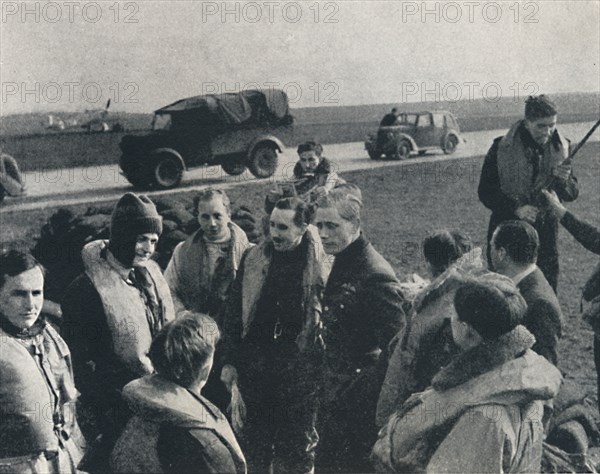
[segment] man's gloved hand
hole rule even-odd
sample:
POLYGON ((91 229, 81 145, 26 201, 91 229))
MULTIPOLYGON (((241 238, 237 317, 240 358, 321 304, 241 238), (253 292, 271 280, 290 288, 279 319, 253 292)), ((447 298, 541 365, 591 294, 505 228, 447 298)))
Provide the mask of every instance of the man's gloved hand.
POLYGON ((323 186, 319 186, 314 189, 313 189, 312 193, 315 197, 315 199, 319 198, 326 195, 328 193, 327 189, 323 186))
POLYGON ((231 391, 231 402, 227 410, 231 417, 232 427, 235 433, 240 434, 244 426, 244 422, 246 417, 246 407, 236 382, 234 384, 231 391))
POLYGON ((233 385, 237 385, 238 377, 237 369, 231 365, 227 364, 222 367, 220 379, 223 383, 230 393, 231 392, 233 385))
POLYGON ((240 392, 237 381, 238 381, 238 376, 236 368, 230 365, 225 365, 221 372, 221 380, 231 394, 231 402, 226 411, 231 415, 232 427, 235 432, 239 434, 243 427, 246 414, 246 407, 240 392))
POLYGON ((565 207, 563 206, 555 192, 555 191, 542 190, 541 191, 550 210, 557 216, 560 221, 567 211, 565 207))
POLYGON ((528 205, 523 205, 515 210, 515 214, 518 218, 527 222, 531 224, 535 223, 537 216, 538 212, 538 208, 534 206, 528 205))
POLYGON ((562 164, 552 169, 552 175, 562 181, 567 181, 571 175, 572 169, 570 165, 566 165, 562 164))

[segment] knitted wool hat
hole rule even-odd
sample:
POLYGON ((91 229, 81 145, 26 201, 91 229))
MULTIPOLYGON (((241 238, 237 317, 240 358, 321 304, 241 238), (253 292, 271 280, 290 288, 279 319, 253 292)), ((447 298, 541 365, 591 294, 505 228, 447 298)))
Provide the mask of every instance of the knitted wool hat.
POLYGON ((138 235, 149 233, 155 233, 159 235, 162 233, 162 218, 158 213, 154 204, 146 195, 136 195, 132 193, 127 193, 120 198, 112 213, 110 231, 109 246, 117 258, 127 265, 132 263, 128 261, 133 259, 133 254, 136 240, 138 235))

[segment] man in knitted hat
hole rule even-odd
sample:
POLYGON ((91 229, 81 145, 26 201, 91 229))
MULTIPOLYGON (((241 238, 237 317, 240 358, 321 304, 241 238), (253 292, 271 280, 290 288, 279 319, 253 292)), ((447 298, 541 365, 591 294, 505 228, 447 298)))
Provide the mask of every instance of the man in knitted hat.
POLYGON ((153 338, 168 321, 174 319, 174 310, 169 288, 157 263, 150 259, 162 230, 162 219, 152 201, 146 196, 127 193, 117 203, 112 213, 109 239, 90 242, 83 248, 82 255, 85 271, 73 281, 66 291, 61 304, 64 319, 63 336, 69 345, 72 353, 76 383, 82 394, 82 403, 92 410, 100 437, 93 455, 95 459, 88 458, 87 471, 103 470, 113 443, 127 419, 127 410, 121 402, 120 393, 124 385, 136 378, 153 373, 153 368, 147 354, 153 338))
POLYGON ((542 204, 541 191, 544 187, 556 193, 561 201, 574 201, 578 195, 577 179, 572 174, 571 166, 564 163, 569 154, 570 141, 564 138, 556 128, 557 118, 557 107, 546 95, 528 97, 525 107, 525 118, 515 123, 505 136, 495 139, 484 161, 478 191, 480 201, 492 211, 488 231, 488 262, 491 266, 490 247, 489 243, 496 227, 503 221, 515 219, 527 221, 534 226, 540 238, 540 244, 537 264, 556 293, 559 268, 557 243, 558 223, 556 217, 542 204))

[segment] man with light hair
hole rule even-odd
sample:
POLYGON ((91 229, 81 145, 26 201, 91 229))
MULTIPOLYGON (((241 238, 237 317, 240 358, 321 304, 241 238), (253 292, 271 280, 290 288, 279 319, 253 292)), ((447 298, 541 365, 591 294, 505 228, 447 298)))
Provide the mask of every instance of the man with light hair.
POLYGON ((165 277, 170 287, 176 312, 187 310, 208 314, 221 325, 222 312, 227 293, 235 277, 244 251, 251 246, 244 231, 231 220, 231 207, 229 198, 224 191, 217 189, 208 189, 198 193, 194 199, 194 212, 201 227, 185 241, 177 245, 165 272, 165 277))
POLYGON ((362 206, 360 189, 355 186, 335 190, 318 200, 315 221, 325 252, 336 257, 328 280, 323 300, 323 316, 325 351, 325 380, 321 400, 318 429, 321 438, 317 460, 318 472, 367 472, 371 470, 369 454, 377 435, 375 416, 377 401, 386 371, 388 343, 404 325, 403 298, 398 281, 391 266, 373 247, 362 233, 360 214, 362 206))
MULTIPOLYGON (((210 316, 222 327, 225 302, 231 286, 235 278, 244 252, 252 245, 243 230, 231 221, 231 206, 229 198, 224 191, 217 189, 208 189, 198 193, 194 199, 194 209, 200 228, 183 242, 177 245, 165 272, 165 278, 170 288, 176 313, 187 310, 206 314, 210 316)), ((204 394, 223 411, 229 403, 229 393, 220 380, 220 351, 217 350, 216 364, 209 378, 204 394)))

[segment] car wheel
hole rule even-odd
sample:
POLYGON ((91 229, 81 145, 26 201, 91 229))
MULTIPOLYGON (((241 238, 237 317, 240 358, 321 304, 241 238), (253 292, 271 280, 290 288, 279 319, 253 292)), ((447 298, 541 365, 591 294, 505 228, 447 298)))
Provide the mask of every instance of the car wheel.
POLYGON ((393 158, 397 160, 401 160, 408 159, 410 155, 411 147, 410 143, 406 140, 401 140, 398 144, 393 158))
POLYGON ((272 176, 275 172, 277 168, 278 160, 277 152, 274 146, 269 144, 258 144, 255 148, 250 159, 248 166, 253 175, 258 178, 266 178, 272 176))
POLYGON ((458 140, 456 136, 452 135, 450 135, 445 139, 444 143, 443 150, 445 154, 451 154, 455 152, 458 144, 458 140))
POLYGON ((181 182, 183 175, 183 165, 177 157, 169 154, 160 154, 155 158, 154 173, 154 182, 160 189, 168 189, 176 187, 181 182))
POLYGON ((243 162, 236 160, 231 160, 221 163, 221 167, 228 175, 235 176, 242 174, 246 170, 246 166, 243 162))

